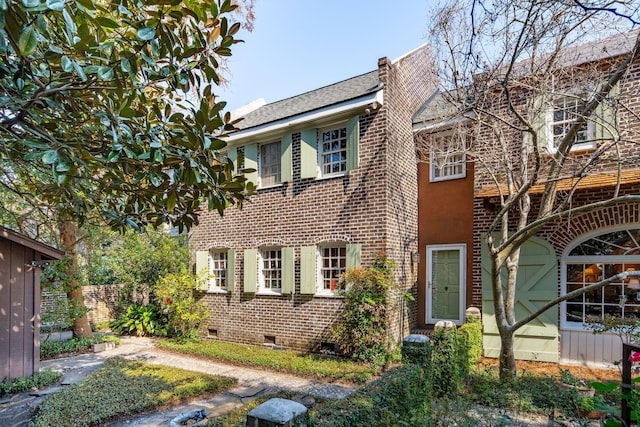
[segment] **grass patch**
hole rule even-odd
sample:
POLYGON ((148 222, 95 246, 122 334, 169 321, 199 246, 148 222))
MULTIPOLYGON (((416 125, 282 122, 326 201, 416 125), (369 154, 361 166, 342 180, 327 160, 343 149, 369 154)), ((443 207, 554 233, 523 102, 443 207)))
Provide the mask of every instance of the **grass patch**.
POLYGON ((206 394, 219 393, 235 385, 237 381, 231 378, 202 374, 175 368, 149 364, 142 362, 127 361, 121 358, 112 358, 107 360, 101 368, 82 382, 68 387, 50 396, 41 404, 33 421, 34 427, 57 426, 89 426, 103 423, 112 418, 132 415, 153 408, 180 403, 192 398, 206 394))
POLYGON ((55 383, 59 381, 62 375, 63 374, 48 369, 35 373, 27 378, 18 378, 10 380, 6 378, 0 382, 0 397, 12 394, 23 392, 29 390, 37 390, 41 388, 55 383))
POLYGON ((156 344, 161 348, 178 352, 240 365, 250 366, 321 379, 330 381, 335 380, 342 380, 358 382, 364 382, 376 374, 378 370, 375 366, 359 363, 343 358, 313 354, 306 354, 288 350, 275 350, 268 348, 216 341, 201 340, 187 341, 161 340, 156 344))
POLYGON ((88 352, 92 349, 93 344, 105 342, 115 342, 117 345, 120 341, 120 338, 116 336, 101 334, 95 334, 93 339, 85 338, 73 338, 65 341, 49 340, 41 342, 40 349, 40 356, 41 360, 53 359, 59 357, 69 354, 88 352))
POLYGON ((463 387, 463 397, 473 403, 489 407, 502 408, 508 408, 515 411, 542 414, 550 414, 555 408, 568 415, 575 415, 575 408, 572 397, 576 393, 572 390, 560 387, 557 378, 551 375, 543 375, 527 372, 519 373, 512 384, 506 384, 500 383, 498 369, 494 367, 490 368, 478 368, 473 370, 467 382, 467 387, 463 387))

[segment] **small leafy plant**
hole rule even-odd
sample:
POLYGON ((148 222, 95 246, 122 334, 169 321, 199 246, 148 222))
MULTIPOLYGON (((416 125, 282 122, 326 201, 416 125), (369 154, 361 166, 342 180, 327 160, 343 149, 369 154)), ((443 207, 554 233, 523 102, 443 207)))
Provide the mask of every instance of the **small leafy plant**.
POLYGON ((25 378, 18 378, 10 380, 7 377, 0 382, 0 397, 12 394, 23 392, 29 390, 37 389, 55 383, 60 380, 62 373, 48 369, 37 372, 30 376, 25 378))
POLYGON ((111 326, 114 331, 124 334, 140 336, 147 336, 157 334, 160 330, 159 320, 154 307, 150 305, 143 305, 135 304, 128 307, 126 311, 117 319, 111 322, 111 326))

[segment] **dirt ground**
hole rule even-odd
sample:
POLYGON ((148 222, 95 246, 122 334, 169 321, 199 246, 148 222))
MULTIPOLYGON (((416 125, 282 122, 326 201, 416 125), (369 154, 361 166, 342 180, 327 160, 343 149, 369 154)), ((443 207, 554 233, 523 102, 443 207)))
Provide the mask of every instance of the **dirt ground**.
MULTIPOLYGON (((577 378, 583 378, 587 381, 598 381, 602 382, 611 381, 620 381, 621 375, 619 369, 607 369, 587 366, 565 365, 556 363, 544 362, 526 361, 518 360, 516 363, 518 373, 525 372, 533 372, 542 375, 546 374, 560 377, 560 369, 568 369, 571 374, 577 378)), ((488 358, 482 358, 481 362, 481 366, 485 367, 498 366, 498 359, 488 358)))

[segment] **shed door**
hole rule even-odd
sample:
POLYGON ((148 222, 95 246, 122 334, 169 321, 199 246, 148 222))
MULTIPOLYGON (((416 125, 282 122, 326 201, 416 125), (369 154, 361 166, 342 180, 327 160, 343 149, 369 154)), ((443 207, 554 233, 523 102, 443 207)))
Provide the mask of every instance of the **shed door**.
MULTIPOLYGON (((558 277, 557 260, 554 249, 548 242, 534 237, 524 244, 521 251, 521 259, 516 286, 515 316, 517 321, 531 313, 558 295, 558 277)), ((519 359, 558 362, 558 309, 556 305, 517 331, 514 344, 515 357, 519 359)), ((500 345, 500 340, 494 315, 493 298, 491 288, 491 271, 489 255, 485 244, 482 248, 482 273, 484 342, 485 357, 499 357, 500 345)))

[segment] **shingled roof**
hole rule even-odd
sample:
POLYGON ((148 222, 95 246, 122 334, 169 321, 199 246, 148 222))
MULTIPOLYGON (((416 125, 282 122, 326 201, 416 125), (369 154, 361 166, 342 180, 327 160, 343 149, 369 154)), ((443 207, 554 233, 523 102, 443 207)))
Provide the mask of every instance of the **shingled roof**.
POLYGON ((242 120, 236 126, 240 131, 298 115, 368 95, 379 89, 378 71, 376 70, 349 79, 286 99, 265 105, 245 115, 242 120))

